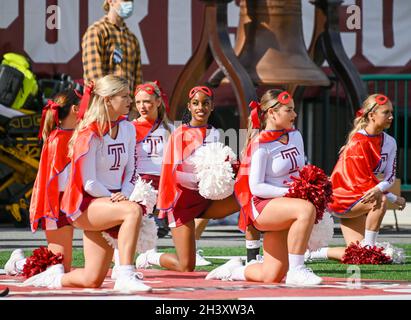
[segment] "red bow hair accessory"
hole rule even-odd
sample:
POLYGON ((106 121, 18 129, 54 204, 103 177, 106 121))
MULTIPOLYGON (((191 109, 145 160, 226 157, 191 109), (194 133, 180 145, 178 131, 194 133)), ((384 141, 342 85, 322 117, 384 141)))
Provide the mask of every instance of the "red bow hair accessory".
POLYGON ((375 97, 376 104, 377 103, 379 105, 383 105, 387 103, 388 99, 388 97, 384 95, 380 94, 375 97))
POLYGON ((251 101, 249 105, 250 109, 251 107, 250 117, 251 115, 252 127, 254 129, 259 129, 260 127, 260 122, 258 113, 258 109, 259 111, 261 106, 257 101, 251 101))
POLYGON ((361 109, 357 110, 356 114, 356 118, 362 117, 364 114, 364 109, 363 108, 359 108, 361 109))
POLYGON ((284 91, 280 93, 277 98, 278 102, 279 102, 283 105, 284 105, 288 104, 291 100, 292 98, 291 94, 290 94, 286 91, 284 91))
POLYGON ((78 119, 81 120, 83 119, 84 115, 88 108, 91 96, 93 93, 95 85, 94 82, 91 81, 89 85, 86 87, 80 102, 78 115, 77 116, 78 119))
POLYGON ((163 101, 165 106, 166 112, 168 114, 170 113, 170 109, 168 97, 166 93, 163 90, 161 86, 159 81, 157 80, 155 80, 154 83, 156 84, 160 91, 161 97, 163 101))
POLYGON ((53 115, 54 120, 57 127, 59 125, 58 108, 62 107, 61 106, 61 105, 51 100, 48 100, 42 111, 41 123, 39 132, 38 137, 40 139, 42 138, 42 134, 44 126, 45 118, 48 111, 51 110, 53 115))
POLYGON ((201 92, 205 94, 205 95, 209 97, 213 97, 213 93, 211 89, 205 86, 196 86, 191 89, 189 93, 189 99, 192 99, 197 92, 201 92))

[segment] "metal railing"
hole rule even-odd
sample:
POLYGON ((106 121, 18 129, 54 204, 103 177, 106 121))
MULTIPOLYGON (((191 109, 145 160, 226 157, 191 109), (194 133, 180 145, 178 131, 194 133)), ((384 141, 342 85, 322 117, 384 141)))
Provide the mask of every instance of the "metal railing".
MULTIPOLYGON (((338 158, 338 152, 345 143, 346 137, 352 126, 352 120, 355 112, 360 106, 351 107, 342 84, 336 76, 331 74, 329 76, 332 86, 318 91, 305 92, 298 118, 299 126, 303 131, 303 136, 305 140, 306 152, 308 158, 312 163, 321 167, 330 175, 338 158)), ((397 178, 401 178, 401 191, 411 191, 411 132, 410 128, 411 110, 411 97, 408 92, 411 79, 411 74, 365 74, 360 76, 364 82, 368 94, 381 93, 387 95, 393 103, 394 111, 394 123, 386 132, 394 137, 397 143, 397 178)))
POLYGON ((388 96, 393 103, 394 111, 394 125, 387 131, 397 140, 398 154, 397 176, 401 179, 401 189, 404 191, 411 191, 411 173, 409 168, 411 167, 411 146, 409 142, 411 138, 411 132, 409 126, 411 114, 409 96, 409 81, 411 81, 411 74, 369 74, 360 76, 365 83, 369 94, 378 93, 382 93, 388 96))

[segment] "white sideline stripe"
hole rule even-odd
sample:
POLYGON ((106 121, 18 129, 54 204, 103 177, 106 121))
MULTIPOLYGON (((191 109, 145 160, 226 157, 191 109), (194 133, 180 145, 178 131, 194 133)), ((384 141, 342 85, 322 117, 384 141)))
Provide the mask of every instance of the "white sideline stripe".
POLYGON ((401 294, 395 295, 379 295, 357 296, 311 296, 303 297, 305 296, 297 297, 265 297, 267 296, 262 297, 258 297, 238 298, 238 300, 411 300, 411 295, 401 294))
POLYGON ((43 296, 33 297, 10 297, 10 292, 6 300, 45 300, 43 299, 52 300, 153 300, 154 297, 156 301, 157 300, 186 300, 184 299, 175 299, 155 297, 145 296, 127 295, 109 296, 77 296, 73 295, 69 297, 53 296, 41 297, 43 296))
POLYGON ((246 260, 247 258, 246 256, 204 256, 204 258, 209 259, 216 259, 229 260, 233 258, 237 258, 239 257, 243 260, 246 260))

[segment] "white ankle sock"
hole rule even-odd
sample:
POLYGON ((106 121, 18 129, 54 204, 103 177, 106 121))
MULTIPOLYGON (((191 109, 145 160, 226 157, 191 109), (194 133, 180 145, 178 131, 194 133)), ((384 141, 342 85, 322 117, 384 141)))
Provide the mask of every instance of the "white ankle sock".
POLYGON ((378 231, 373 231, 365 229, 365 234, 363 242, 364 245, 374 246, 375 244, 378 233, 378 231))
POLYGON ((291 270, 303 265, 304 265, 304 255, 288 254, 289 264, 289 270, 291 270))
POLYGON ((147 258, 149 263, 152 265, 154 265, 161 266, 160 261, 160 257, 165 253, 161 253, 154 251, 150 251, 148 254, 147 258))
POLYGON ((123 277, 127 277, 133 274, 134 270, 135 270, 134 265, 119 265, 118 264, 117 269, 118 278, 123 277))
POLYGON ((328 247, 324 247, 310 252, 310 258, 313 259, 328 259, 328 247))
POLYGON ((26 258, 16 261, 15 265, 17 270, 21 273, 22 271, 23 273, 23 269, 26 262, 26 258))
POLYGON ((119 266, 120 264, 119 251, 120 250, 116 249, 114 251, 113 257, 114 255, 114 260, 115 266, 119 266))
POLYGON ((230 279, 236 281, 245 281, 245 270, 246 266, 240 266, 242 267, 238 267, 233 270, 231 275, 230 279))
POLYGON ((246 249, 257 249, 257 248, 259 249, 261 245, 260 240, 246 240, 246 249))

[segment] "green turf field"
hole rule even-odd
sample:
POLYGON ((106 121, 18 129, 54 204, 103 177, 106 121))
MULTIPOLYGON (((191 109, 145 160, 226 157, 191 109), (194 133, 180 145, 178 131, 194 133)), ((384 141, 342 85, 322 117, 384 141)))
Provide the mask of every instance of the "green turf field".
MULTIPOLYGON (((401 265, 364 265, 358 266, 360 269, 362 279, 398 280, 402 280, 411 281, 411 245, 394 245, 405 249, 405 253, 407 257, 406 263, 401 265)), ((311 262, 306 264, 319 276, 328 277, 348 278, 353 275, 348 270, 349 265, 345 265, 334 261, 324 261, 322 262, 311 262)), ((229 248, 202 248, 204 252, 204 256, 243 256, 247 253, 243 247, 229 248)), ((75 249, 73 253, 73 267, 82 267, 84 262, 83 253, 81 249, 75 249)), ((204 267, 200 267, 195 270, 199 271, 209 271, 227 261, 222 259, 210 259, 213 265, 204 267)), ((11 251, 2 251, 0 254, 0 268, 3 268, 7 260, 10 255, 11 251)), ((174 252, 174 249, 160 249, 161 252, 174 252)), ((26 256, 30 255, 32 251, 25 251, 26 256)))

